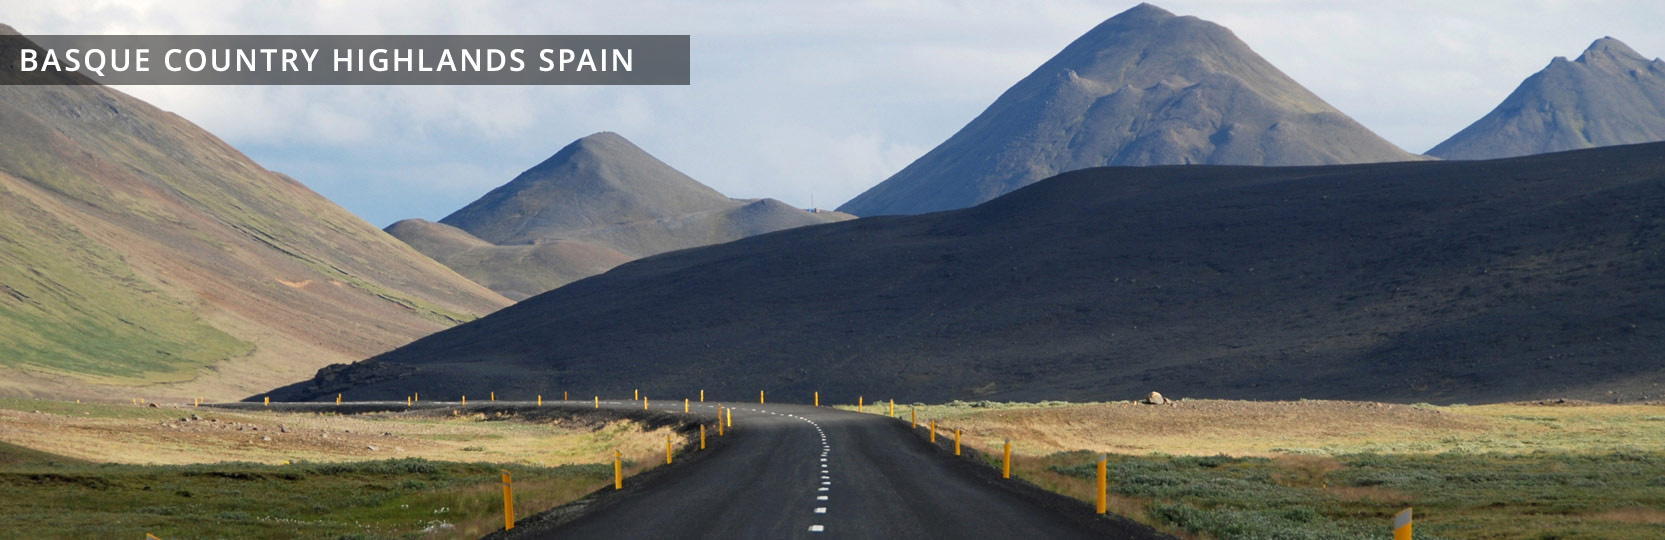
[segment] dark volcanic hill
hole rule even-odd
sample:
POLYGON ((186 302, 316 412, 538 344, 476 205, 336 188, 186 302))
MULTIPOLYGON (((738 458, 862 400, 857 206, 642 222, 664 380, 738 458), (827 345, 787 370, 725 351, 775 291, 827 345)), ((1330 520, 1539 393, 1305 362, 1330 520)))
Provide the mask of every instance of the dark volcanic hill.
POLYGON ((751 399, 760 388, 782 401, 806 401, 814 389, 828 400, 1071 399, 1129 399, 1156 389, 1170 396, 1242 398, 1332 398, 1443 402, 1473 402, 1559 396, 1599 399, 1659 398, 1665 378, 1665 142, 1477 162, 1419 162, 1288 168, 1202 166, 1102 168, 1067 173, 973 208, 918 216, 890 216, 791 230, 638 260, 355 365, 326 368, 318 378, 274 393, 280 399, 332 398, 340 390, 357 399, 470 395, 528 396, 534 392, 620 396, 638 389, 672 399, 705 388, 714 399, 751 399))
POLYGON ((1557 56, 1546 68, 1528 78, 1495 109, 1454 136, 1431 149, 1427 154, 1446 159, 1490 159, 1595 147, 1660 141, 1665 140, 1665 61, 1647 59, 1619 41, 1608 36, 1592 43, 1575 61, 1557 56))
POLYGON ((604 271, 634 258, 675 250, 719 243, 776 230, 848 219, 852 216, 831 212, 808 212, 772 199, 733 200, 672 168, 615 133, 602 132, 579 139, 509 182, 434 224, 420 220, 403 220, 385 230, 444 264, 510 298, 522 299, 604 271))
MULTIPOLYGON (((327 364, 376 354, 508 304, 507 300, 427 258, 288 177, 266 170, 224 142, 178 116, 104 86, 19 86, 0 80, 0 394, 99 398, 185 396, 229 398, 301 378, 327 364)), ((0 63, 15 61, 22 37, 0 24, 0 63)), ((69 76, 42 74, 59 82, 72 82, 69 76)))
POLYGON ((911 214, 966 207, 988 200, 1038 180, 1071 170, 1110 165, 1228 164, 1237 165, 1311 165, 1418 160, 1369 131, 1282 73, 1224 27, 1190 16, 1182 17, 1143 3, 1098 25, 1001 95, 990 107, 942 144, 896 174, 838 208, 855 215, 911 214))

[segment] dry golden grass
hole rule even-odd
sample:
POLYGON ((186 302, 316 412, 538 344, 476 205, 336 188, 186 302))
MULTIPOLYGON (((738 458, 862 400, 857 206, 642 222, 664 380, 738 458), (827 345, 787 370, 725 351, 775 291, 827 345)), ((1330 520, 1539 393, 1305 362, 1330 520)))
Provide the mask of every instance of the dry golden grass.
MULTIPOLYGON (((1604 451, 1656 447, 1665 442, 1665 404, 1589 405, 1504 404, 1442 407, 1361 402, 1315 401, 1256 402, 1213 400, 1182 400, 1162 406, 1127 402, 1083 404, 968 404, 917 406, 920 424, 936 418, 943 429, 962 428, 967 443, 981 448, 999 448, 1005 438, 1012 438, 1015 453, 1038 455, 1075 450, 1137 455, 1142 454, 1264 456, 1288 454, 1334 455, 1348 453, 1436 453, 1448 451, 1485 451, 1511 453, 1539 451, 1604 451)), ((898 406, 898 416, 906 420, 910 407, 898 406)))
POLYGON ((92 462, 136 464, 184 464, 240 461, 272 464, 303 461, 332 462, 413 457, 449 461, 510 463, 545 466, 569 464, 610 462, 615 448, 628 456, 662 455, 664 437, 672 432, 666 428, 646 432, 628 420, 600 424, 578 421, 535 423, 477 414, 452 416, 441 413, 384 413, 348 416, 328 414, 234 411, 173 405, 152 408, 141 405, 0 399, 0 441, 92 462))

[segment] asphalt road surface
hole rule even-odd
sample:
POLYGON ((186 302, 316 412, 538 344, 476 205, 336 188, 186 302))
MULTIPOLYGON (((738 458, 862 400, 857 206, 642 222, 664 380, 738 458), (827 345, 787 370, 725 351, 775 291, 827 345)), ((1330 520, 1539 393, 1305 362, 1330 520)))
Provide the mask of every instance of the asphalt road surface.
MULTIPOLYGON (((947 539, 990 538, 1015 539, 1042 538, 1168 538, 1127 520, 1095 517, 1088 507, 999 479, 997 471, 946 454, 909 430, 908 424, 877 415, 806 406, 734 404, 734 428, 720 447, 652 476, 562 525, 539 524, 535 518, 517 527, 509 538, 562 539, 639 539, 662 538, 721 539, 849 538, 947 539)), ((717 403, 696 404, 693 412, 715 418, 717 403)), ((648 405, 681 414, 681 400, 648 405)), ((608 408, 640 407, 639 402, 602 402, 608 408)))

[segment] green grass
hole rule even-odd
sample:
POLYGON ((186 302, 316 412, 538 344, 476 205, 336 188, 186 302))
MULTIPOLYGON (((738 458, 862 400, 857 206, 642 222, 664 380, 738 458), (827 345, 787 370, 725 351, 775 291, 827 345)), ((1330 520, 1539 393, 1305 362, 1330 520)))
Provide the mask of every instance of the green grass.
POLYGON ((251 352, 252 346, 206 324, 189 306, 172 299, 136 276, 119 256, 15 194, 0 190, 0 285, 0 336, 0 366, 112 381, 140 383, 186 380, 204 366, 251 352))
POLYGON ((500 469, 508 469, 515 479, 517 515, 523 517, 582 496, 611 479, 611 466, 595 465, 550 467, 446 462, 406 459, 344 463, 300 463, 288 466, 235 463, 177 466, 142 466, 80 463, 0 442, 0 515, 6 516, 0 539, 142 538, 147 532, 168 540, 219 538, 260 539, 294 538, 337 539, 475 538, 502 527, 500 469))
MULTIPOLYGON (((1545 452, 1531 454, 1352 455, 1334 457, 1110 456, 1109 475, 1114 494, 1146 502, 1146 515, 1139 517, 1195 538, 1312 540, 1386 538, 1391 516, 1406 506, 1415 506, 1417 539, 1645 540, 1665 537, 1665 452, 1624 452, 1607 454, 1545 452)), ((1078 495, 1094 481, 1096 455, 1084 452, 1055 454, 1031 463, 1027 476, 1038 480, 1043 486, 1078 495), (1073 486, 1044 486, 1060 480, 1073 486)))

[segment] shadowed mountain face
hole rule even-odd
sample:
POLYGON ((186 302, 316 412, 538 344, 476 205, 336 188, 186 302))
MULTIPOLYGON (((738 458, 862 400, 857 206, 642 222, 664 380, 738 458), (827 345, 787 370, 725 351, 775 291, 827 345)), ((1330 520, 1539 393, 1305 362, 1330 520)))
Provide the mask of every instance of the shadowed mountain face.
POLYGON ((708 245, 778 230, 847 219, 852 216, 831 212, 808 212, 772 199, 733 200, 668 166, 617 134, 605 132, 588 136, 566 146, 550 158, 435 224, 419 220, 400 221, 386 230, 444 264, 510 298, 522 299, 607 270, 635 258, 680 249, 708 245))
MULTIPOLYGON (((262 168, 236 150, 182 118, 103 86, 0 86, 0 362, 0 394, 111 397, 109 388, 143 386, 145 395, 230 397, 306 376, 327 363, 376 354, 510 303, 505 299, 425 257, 291 179, 262 168)), ((16 50, 3 50, 0 62, 15 61, 16 50)), ((0 25, 0 34, 16 34, 0 25)))
POLYGON ((1595 399, 1659 398, 1665 377, 1665 143, 1476 162, 1420 162, 1289 168, 1196 166, 1088 169, 1049 179, 974 208, 916 216, 888 216, 793 230, 637 260, 359 364, 330 367, 313 380, 274 393, 283 399, 330 399, 340 390, 357 399, 496 393, 512 397, 571 390, 574 394, 688 396, 703 388, 715 399, 753 399, 760 388, 785 401, 807 401, 812 390, 831 400, 1069 399, 1129 399, 1156 390, 1170 396, 1274 399, 1319 398, 1470 402, 1562 396, 1595 399))
POLYGON ((1076 169, 1110 165, 1138 166, 1176 164, 1306 165, 1396 161, 1419 159, 1370 132, 1279 71, 1224 27, 1192 17, 1181 17, 1144 3, 1098 25, 999 97, 989 108, 945 142, 887 180, 838 208, 855 215, 912 214, 972 206, 1049 176, 1076 169))
POLYGON ((1558 56, 1544 69, 1528 78, 1492 112, 1429 151, 1429 155, 1447 159, 1491 159, 1603 146, 1665 141, 1665 60, 1649 60, 1617 40, 1609 37, 1597 40, 1574 61, 1558 56))

